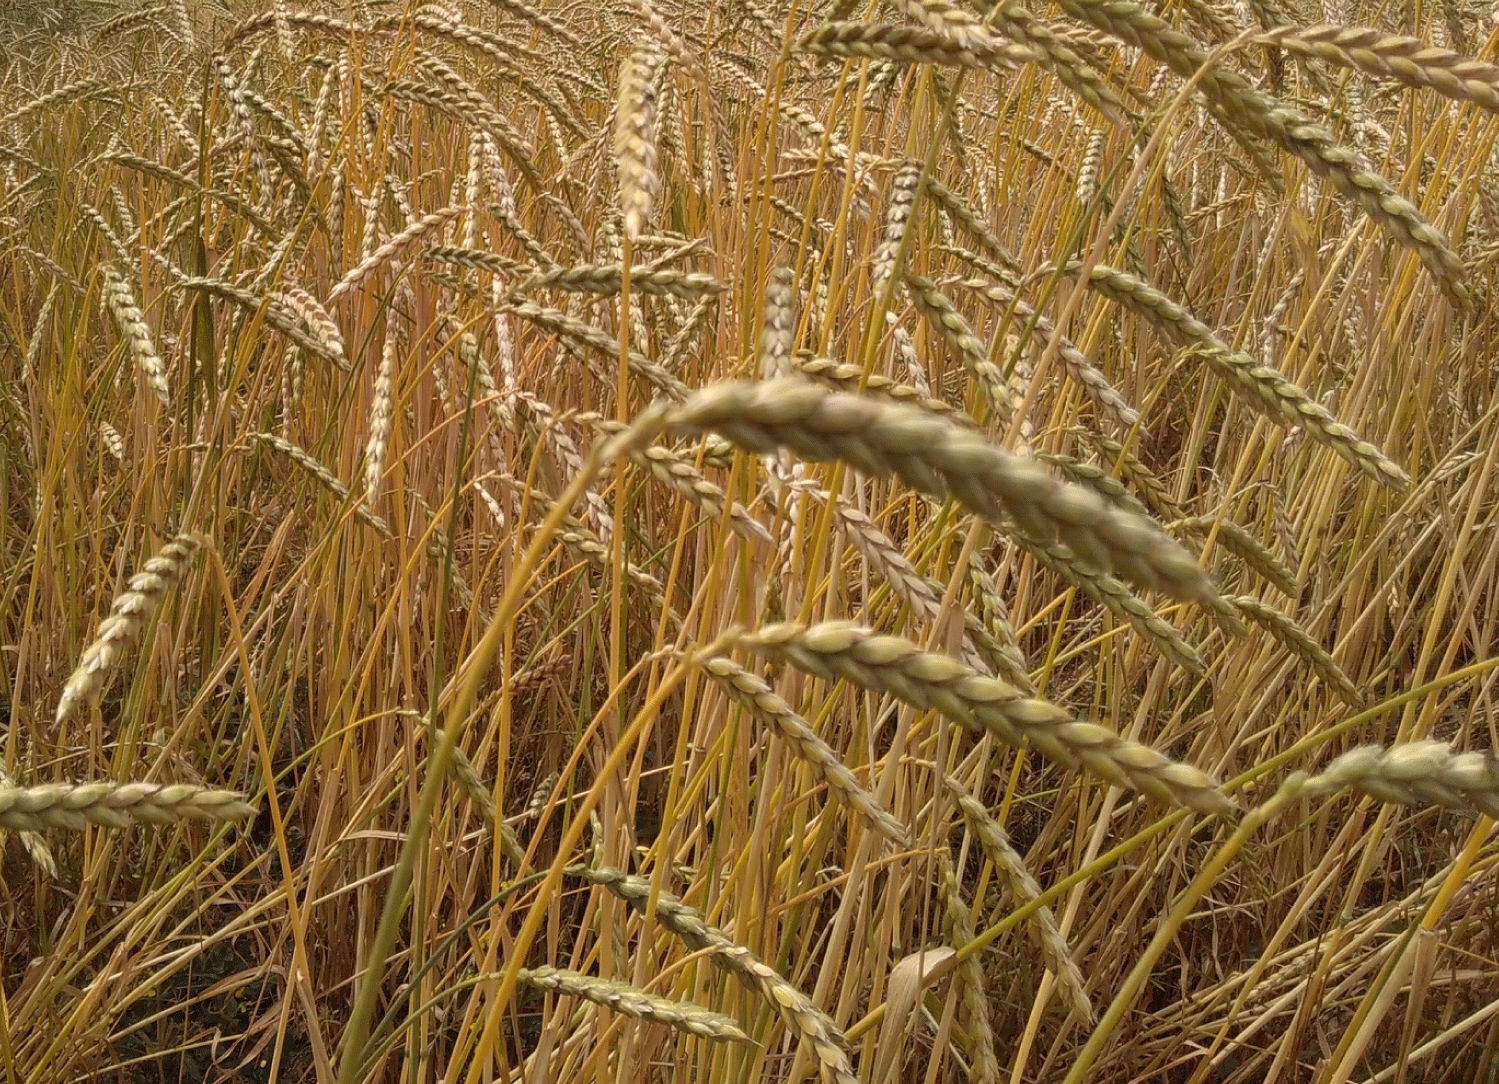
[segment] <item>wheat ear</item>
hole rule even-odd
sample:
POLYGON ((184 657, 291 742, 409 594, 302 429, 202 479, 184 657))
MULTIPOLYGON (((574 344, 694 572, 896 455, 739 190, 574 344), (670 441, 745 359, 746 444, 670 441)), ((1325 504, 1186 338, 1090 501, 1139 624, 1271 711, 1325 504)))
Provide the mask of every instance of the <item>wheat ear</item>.
POLYGON ((636 46, 621 68, 613 138, 613 149, 618 171, 620 208, 623 215, 625 236, 632 241, 643 233, 650 218, 654 201, 660 190, 660 180, 657 171, 655 79, 665 57, 654 41, 646 40, 636 46))
POLYGON ((1391 748, 1369 746, 1356 748, 1338 757, 1306 784, 1310 794, 1325 794, 1351 787, 1391 804, 1440 807, 1499 818, 1499 762, 1491 752, 1456 753, 1443 742, 1424 739, 1391 748))
POLYGON ((1058 538, 1096 565, 1182 597, 1213 601, 1217 597, 1209 580, 1188 552, 1172 541, 1154 523, 1111 506, 1105 499, 1083 488, 1062 483, 1040 464, 1001 450, 976 433, 924 411, 830 391, 797 378, 751 384, 730 383, 707 387, 670 413, 668 427, 684 432, 715 431, 739 446, 762 453, 784 448, 815 461, 842 460, 875 476, 897 475, 917 490, 938 497, 951 496, 967 508, 998 522, 1006 513, 1039 538, 1058 538))
POLYGON ((102 270, 104 281, 104 302, 120 333, 127 341, 130 355, 142 371, 153 392, 164 406, 170 406, 170 392, 165 365, 153 342, 149 328, 130 288, 121 275, 111 266, 105 265, 102 270))
POLYGON ((797 758, 808 765, 817 780, 826 784, 830 793, 856 813, 873 829, 898 844, 909 845, 909 833, 858 781, 833 750, 813 729, 810 724, 763 680, 730 658, 719 656, 703 660, 702 667, 732 699, 744 706, 755 719, 782 739, 797 758))
POLYGON ((110 613, 100 624, 94 639, 83 652, 76 667, 63 688, 56 711, 56 720, 60 724, 73 717, 80 707, 96 705, 110 678, 130 647, 139 637, 147 621, 160 606, 171 586, 181 579, 197 553, 209 541, 199 533, 182 533, 169 542, 132 577, 125 591, 114 600, 110 613))
POLYGON ((731 1018, 691 1003, 676 1001, 646 992, 622 982, 603 979, 549 966, 519 970, 519 981, 536 988, 573 996, 637 1019, 664 1024, 675 1030, 710 1039, 749 1042, 748 1037, 731 1018))
POLYGON ((123 828, 136 821, 163 824, 189 819, 225 820, 241 818, 255 813, 255 807, 244 801, 242 794, 187 785, 164 785, 144 783, 95 783, 87 784, 53 784, 25 787, 0 787, 0 827, 31 830, 54 828, 80 830, 89 824, 123 828))
POLYGON ((835 621, 812 626, 788 623, 766 626, 736 638, 739 645, 779 657, 810 673, 829 679, 843 678, 922 709, 935 710, 970 729, 990 734, 1016 748, 1028 741, 1049 758, 1070 767, 1083 767, 1115 784, 1206 813, 1226 813, 1236 808, 1209 776, 1193 766, 1171 760, 1154 749, 1118 735, 1096 724, 1079 721, 1048 701, 1026 696, 1009 683, 978 673, 952 657, 926 652, 900 637, 880 635, 851 623, 835 621))
MULTIPOLYGON (((1031 903, 1042 894, 1041 887, 1030 872, 1021 854, 1014 848, 1006 831, 981 803, 952 778, 945 778, 944 786, 957 802, 964 817, 996 871, 1005 881, 1017 908, 1031 903)), ((1072 1013, 1085 1024, 1091 1026, 1095 1018, 1083 976, 1050 908, 1043 905, 1032 913, 1027 924, 1072 1013)))

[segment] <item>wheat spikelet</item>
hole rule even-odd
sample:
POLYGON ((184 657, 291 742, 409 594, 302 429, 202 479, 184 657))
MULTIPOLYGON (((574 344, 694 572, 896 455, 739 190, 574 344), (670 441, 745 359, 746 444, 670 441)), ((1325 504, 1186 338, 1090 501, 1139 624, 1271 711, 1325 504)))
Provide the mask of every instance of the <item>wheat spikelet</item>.
POLYGON ((111 81, 106 79, 90 78, 66 84, 20 105, 0 119, 0 130, 8 129, 35 114, 57 105, 103 94, 111 89, 111 81))
MULTIPOLYGON (((45 838, 33 830, 23 829, 17 833, 23 848, 35 864, 48 877, 54 879, 58 876, 58 869, 55 858, 46 842, 45 838)), ((0 764, 0 791, 17 788, 16 781, 5 768, 3 764, 0 764)))
MULTIPOLYGON (((982 804, 951 777, 943 779, 945 788, 956 800, 964 817, 996 871, 1004 878, 1017 907, 1029 904, 1041 895, 1041 888, 1026 866, 1023 858, 1012 845, 1007 833, 982 804)), ((1072 1013, 1086 1025, 1091 1026, 1095 1018, 1083 976, 1050 908, 1043 905, 1031 914, 1027 924, 1072 1013)))
POLYGON ((1288 615, 1256 598, 1249 596, 1236 596, 1227 600, 1269 632, 1337 692, 1340 698, 1351 707, 1358 708, 1364 706, 1364 699, 1358 688, 1343 670, 1312 636, 1303 629, 1288 615))
POLYGON ((153 392, 163 406, 170 406, 170 393, 165 364, 158 353, 152 339, 149 328, 129 286, 113 266, 105 265, 102 269, 104 284, 104 303, 120 333, 126 340, 130 354, 140 368, 153 392))
POLYGON ((1499 765, 1492 752, 1457 753, 1441 741, 1421 740, 1389 748, 1370 746, 1356 748, 1336 758, 1323 771, 1306 782, 1310 794, 1326 794, 1353 787, 1383 802, 1402 805, 1433 806, 1499 818, 1499 765))
POLYGON ((873 257, 871 279, 871 294, 877 298, 896 272, 896 260, 914 210, 916 193, 922 170, 922 162, 908 161, 899 166, 891 180, 881 242, 873 257))
POLYGON ((1175 663, 1195 676, 1202 677, 1207 673, 1206 664, 1197 651, 1183 639, 1176 629, 1163 619, 1142 599, 1116 578, 1100 571, 1078 557, 1068 546, 1025 540, 1027 551, 1043 565, 1099 603, 1117 619, 1126 623, 1175 663))
POLYGON ((573 996, 635 1018, 669 1026, 675 1030, 710 1039, 749 1042, 748 1037, 731 1018, 690 1003, 676 1001, 645 992, 622 982, 607 980, 549 966, 522 968, 519 973, 520 981, 536 988, 573 996))
POLYGON ((1185 598, 1216 600, 1212 585, 1192 557, 1152 523, 1114 508, 1095 493, 1059 482, 1042 465, 997 449, 980 435, 915 408, 897 406, 830 391, 796 378, 756 384, 728 383, 704 389, 670 414, 669 427, 686 432, 714 431, 747 449, 764 453, 783 446, 812 461, 841 460, 878 477, 895 474, 923 493, 953 499, 996 522, 1008 514, 1038 538, 1057 537, 1100 567, 1185 598))
MULTIPOLYGON (((347 501, 351 490, 327 467, 305 450, 291 441, 272 433, 259 432, 250 434, 251 439, 269 446, 284 455, 313 478, 341 502, 347 501)), ((390 525, 361 502, 352 506, 355 516, 387 538, 394 537, 390 525)))
POLYGON ((1028 741, 1047 757, 1069 767, 1081 767, 1125 788, 1141 791, 1163 802, 1183 805, 1205 813, 1225 813, 1236 808, 1208 776, 1195 767, 1169 759, 1152 748, 1120 736, 1096 724, 1078 721, 1060 707, 1025 695, 1006 682, 979 674, 948 656, 925 652, 899 637, 883 636, 851 623, 834 621, 808 627, 786 622, 739 635, 737 644, 785 659, 805 671, 829 679, 844 678, 869 689, 888 693, 915 707, 937 711, 970 729, 987 733, 1016 748, 1028 741))
POLYGON ((797 356, 792 359, 797 371, 814 380, 836 390, 896 404, 913 406, 941 416, 956 424, 970 428, 976 428, 973 420, 947 402, 931 397, 929 388, 925 390, 903 384, 878 374, 868 374, 867 381, 861 368, 814 356, 797 356))
POLYGON ((987 633, 987 643, 982 646, 994 674, 1029 695, 1036 692, 1029 673, 1030 667, 1020 646, 1017 633, 1010 619, 1009 611, 992 577, 975 558, 966 562, 966 574, 982 616, 964 614, 969 638, 980 639, 974 635, 975 625, 987 633))
POLYGON ((1149 516, 1151 512, 1122 482, 1097 464, 1082 461, 1063 453, 1040 452, 1036 455, 1040 461, 1055 467, 1070 480, 1094 490, 1127 511, 1142 516, 1149 516))
POLYGON ((765 682, 733 660, 719 656, 703 660, 701 666, 735 701, 745 707, 752 717, 783 740, 795 756, 809 767, 815 779, 827 785, 829 792, 861 818, 871 828, 897 844, 909 845, 909 833, 858 781, 833 750, 792 707, 765 682))
POLYGON ((160 606, 171 586, 181 579, 199 549, 208 543, 206 538, 196 533, 182 533, 169 542, 132 577, 125 591, 114 600, 110 613, 100 624, 94 639, 83 652, 76 667, 63 688, 56 711, 56 720, 60 725, 74 716, 80 707, 95 705, 128 650, 139 638, 146 622, 160 606))
MULTIPOLYGON (((607 295, 619 294, 622 283, 622 269, 618 264, 551 269, 531 276, 519 284, 519 290, 547 288, 607 295)), ((716 294, 723 291, 724 285, 711 275, 658 268, 632 267, 630 275, 630 291, 650 295, 695 299, 705 294, 716 294)))
POLYGON ((301 319, 313 335, 329 354, 341 360, 341 368, 348 368, 347 353, 341 332, 336 322, 323 306, 307 291, 295 283, 282 283, 278 291, 280 301, 301 319))
POLYGON ((99 429, 101 442, 110 455, 118 462, 123 462, 125 454, 125 446, 123 438, 117 429, 108 422, 100 420, 99 429))
POLYGON ((632 241, 645 231, 661 184, 657 172, 655 80, 665 57, 654 42, 642 42, 635 47, 621 67, 612 147, 618 172, 619 198, 625 236, 632 241))
POLYGON ((1127 110, 1102 75, 1084 60, 1067 41, 1021 5, 1007 0, 977 0, 976 5, 985 15, 987 23, 1033 55, 1041 66, 1051 71, 1082 100, 1104 116, 1117 123, 1126 120, 1127 110))
POLYGON ((1221 378, 1246 397, 1247 402, 1261 413, 1277 421, 1302 428, 1370 477, 1400 489, 1409 485, 1409 477, 1382 452, 1339 421, 1301 389, 1276 370, 1230 348, 1211 329, 1146 282, 1116 268, 1098 265, 1091 272, 1090 285, 1112 300, 1153 320, 1181 345, 1202 348, 1201 355, 1221 378))
MULTIPOLYGON (((700 507, 708 517, 717 519, 728 506, 730 526, 745 538, 769 545, 775 542, 768 530, 751 516, 738 501, 729 501, 722 489, 708 480, 688 461, 671 450, 654 445, 629 454, 631 459, 651 472, 653 476, 700 507)), ((622 432, 627 428, 623 423, 593 417, 592 422, 600 431, 612 435, 622 432)))
POLYGON ((381 353, 381 359, 374 383, 366 449, 366 481, 364 499, 365 504, 373 508, 378 498, 384 467, 394 409, 394 364, 399 345, 399 338, 391 328, 387 330, 381 353))
POLYGON ((0 787, 0 827, 33 830, 51 828, 82 830, 88 823, 123 829, 133 822, 167 824, 190 819, 223 820, 244 818, 256 810, 236 792, 185 785, 164 785, 145 783, 94 783, 90 784, 52 784, 28 787, 0 787))
POLYGON ((988 348, 977 336, 968 322, 956 309, 952 302, 931 280, 921 276, 907 273, 906 281, 916 308, 939 333, 981 387, 986 398, 1002 420, 1008 425, 1014 414, 1015 402, 1010 386, 1003 373, 989 358, 988 348))
POLYGON ((1318 24, 1303 28, 1281 26, 1262 35, 1259 40, 1284 46, 1288 51, 1419 88, 1429 88, 1453 99, 1473 102, 1492 112, 1499 112, 1499 67, 1408 37, 1374 29, 1318 24))
POLYGON ((427 235, 444 226, 465 211, 460 207, 449 207, 425 215, 408 226, 371 253, 345 275, 330 292, 324 304, 325 309, 329 309, 386 265, 404 259, 427 235))
POLYGON ((1068 432, 1090 446, 1100 455, 1113 459, 1122 478, 1141 494, 1145 502, 1156 515, 1167 520, 1177 520, 1183 517, 1181 506, 1164 482, 1119 441, 1080 427, 1072 427, 1068 432))

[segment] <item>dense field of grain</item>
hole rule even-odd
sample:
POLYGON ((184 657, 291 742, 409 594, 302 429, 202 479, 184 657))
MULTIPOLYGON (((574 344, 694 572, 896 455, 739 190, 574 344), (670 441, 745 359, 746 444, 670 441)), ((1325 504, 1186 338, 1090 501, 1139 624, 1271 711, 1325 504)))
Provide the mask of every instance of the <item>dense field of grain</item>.
POLYGON ((1464 2, 1292 10, 1285 0, 792 0, 276 4, 2 2, 0 24, 0 1066, 6 1080, 767 1084, 1451 1082, 1499 1080, 1499 768, 1494 761, 1499 492, 1499 173, 1499 31, 1464 2))

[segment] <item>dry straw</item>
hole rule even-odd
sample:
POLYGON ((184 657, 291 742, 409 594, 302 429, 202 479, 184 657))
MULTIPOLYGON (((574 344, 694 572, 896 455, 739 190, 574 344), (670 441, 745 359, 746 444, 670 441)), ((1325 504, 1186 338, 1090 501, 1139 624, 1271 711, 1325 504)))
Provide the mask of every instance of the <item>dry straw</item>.
POLYGON ((1120 736, 1099 725, 1075 720, 1068 712, 1048 702, 1028 696, 1006 682, 980 674, 949 656, 926 652, 902 638, 882 635, 848 622, 834 621, 808 627, 786 622, 739 635, 737 644, 779 657, 808 672, 829 679, 844 678, 867 689, 887 693, 915 707, 937 711, 970 729, 991 734, 1015 748, 1028 742, 1053 761, 1099 774, 1116 785, 1143 792, 1162 801, 1209 813, 1226 813, 1236 808, 1209 776, 1192 766, 1172 760, 1152 748, 1120 736))
POLYGON ((125 591, 114 600, 110 613, 100 624, 94 639, 83 652, 75 669, 64 685, 56 711, 56 720, 60 724, 75 716, 80 708, 95 706, 127 652, 139 638, 146 623, 160 606, 171 586, 181 579, 199 550, 209 542, 203 535, 184 532, 169 542, 132 577, 125 591))
POLYGON ((80 830, 90 824, 121 828, 136 822, 167 824, 187 819, 214 820, 236 819, 252 815, 256 809, 235 792, 184 785, 163 785, 144 783, 94 783, 90 784, 54 784, 26 787, 0 786, 0 828, 35 830, 54 828, 80 830))
POLYGON ((1167 537, 1154 523, 1111 506, 1105 499, 1085 489, 1060 482, 1044 466, 996 448, 979 434, 922 410, 829 391, 796 377, 756 384, 726 383, 704 389, 670 414, 669 426, 683 432, 715 431, 741 447, 764 453, 784 447, 811 461, 843 460, 875 476, 897 475, 918 491, 937 497, 949 497, 996 522, 1008 514, 1037 538, 1058 538, 1103 570, 1115 570, 1135 580, 1181 597, 1210 601, 1217 598, 1210 582, 1189 553, 1167 537))

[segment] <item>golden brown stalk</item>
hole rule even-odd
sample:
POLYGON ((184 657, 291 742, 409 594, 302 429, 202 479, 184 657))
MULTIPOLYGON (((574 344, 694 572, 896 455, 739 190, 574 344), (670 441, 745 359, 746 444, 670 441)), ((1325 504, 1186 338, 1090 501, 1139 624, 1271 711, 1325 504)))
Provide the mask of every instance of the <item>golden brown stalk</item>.
POLYGON ((996 522, 1009 515, 1038 538, 1058 538, 1103 570, 1111 570, 1184 598, 1217 599, 1211 583, 1192 557, 1151 522, 1113 507, 1104 499, 1080 487, 1062 484, 1041 465, 998 449, 979 434, 914 407, 899 406, 830 391, 796 377, 771 382, 719 384, 697 393, 670 414, 669 427, 681 432, 717 432, 741 447, 762 453, 786 447, 814 461, 841 460, 878 477, 896 474, 918 491, 937 497, 949 497, 996 522))
POLYGON ((807 764, 816 780, 827 785, 829 792, 856 814, 872 829, 899 845, 909 845, 909 832, 858 781, 833 750, 792 707, 763 680, 733 660, 720 656, 702 660, 703 668, 733 700, 745 707, 752 717, 783 740, 798 760, 807 764))
POLYGON ((80 830, 90 824, 121 828, 136 822, 167 824, 190 819, 218 820, 237 819, 254 814, 256 809, 237 792, 208 789, 195 786, 113 782, 85 784, 51 784, 27 787, 0 787, 0 827, 33 830, 51 828, 80 830))
POLYGON ((170 393, 165 364, 158 353, 151 337, 150 330, 130 288, 119 273, 110 264, 101 268, 104 281, 104 302, 120 333, 127 341, 129 353, 141 370, 153 392, 164 407, 170 407, 170 393))
POLYGON ((950 656, 925 652, 902 638, 882 635, 848 622, 834 621, 812 626, 782 623, 739 635, 738 645, 779 657, 812 674, 829 679, 844 678, 868 689, 885 692, 914 707, 937 711, 972 730, 989 733, 1014 748, 1028 742, 1057 763, 1102 775, 1113 784, 1206 813, 1228 813, 1236 807, 1199 768, 1172 760, 1152 748, 1120 736, 1099 725, 1075 720, 1068 712, 1044 700, 1028 697, 1004 681, 979 674, 950 656))
POLYGON ((709 1039, 749 1042, 749 1038, 731 1018, 691 1003, 676 1001, 642 991, 625 983, 586 975, 549 966, 522 968, 519 973, 519 981, 536 988, 576 997, 634 1018, 667 1025, 675 1030, 709 1039))
POLYGON ((56 711, 56 721, 60 724, 73 717, 80 707, 95 705, 126 653, 140 636, 145 624, 160 606, 171 586, 181 579, 197 553, 209 541, 198 533, 182 533, 169 542, 132 577, 125 591, 114 600, 110 613, 100 624, 94 639, 83 652, 77 666, 65 684, 56 711))
POLYGON ((1358 747, 1336 758, 1323 771, 1308 781, 1307 789, 1310 794, 1329 794, 1351 786, 1383 802, 1405 805, 1433 806, 1499 818, 1499 763, 1492 752, 1455 753, 1445 742, 1423 739, 1390 748, 1372 746, 1358 747))
POLYGON ((636 46, 622 66, 616 103, 613 149, 619 178, 619 197, 625 235, 632 241, 645 231, 650 219, 654 201, 660 190, 660 180, 657 172, 655 79, 665 57, 654 41, 643 41, 636 46))

